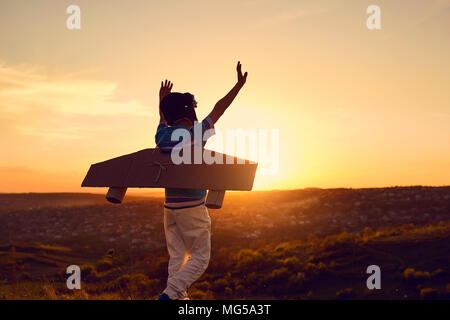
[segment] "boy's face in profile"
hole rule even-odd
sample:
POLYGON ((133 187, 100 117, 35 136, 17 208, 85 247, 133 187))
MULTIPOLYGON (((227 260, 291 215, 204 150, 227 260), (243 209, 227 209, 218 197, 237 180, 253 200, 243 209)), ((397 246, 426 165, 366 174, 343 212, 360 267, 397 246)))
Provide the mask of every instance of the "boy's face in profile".
POLYGON ((164 116, 165 120, 169 126, 182 126, 191 129, 197 120, 197 117, 195 109, 197 106, 197 102, 192 94, 188 92, 184 93, 175 92, 167 94, 161 99, 160 104, 160 110, 164 116))
POLYGON ((191 129, 193 127, 194 123, 197 119, 195 108, 197 108, 197 102, 194 97, 192 103, 193 110, 192 108, 193 115, 193 119, 185 117, 180 119, 175 122, 175 125, 179 125, 187 127, 189 129, 191 129))

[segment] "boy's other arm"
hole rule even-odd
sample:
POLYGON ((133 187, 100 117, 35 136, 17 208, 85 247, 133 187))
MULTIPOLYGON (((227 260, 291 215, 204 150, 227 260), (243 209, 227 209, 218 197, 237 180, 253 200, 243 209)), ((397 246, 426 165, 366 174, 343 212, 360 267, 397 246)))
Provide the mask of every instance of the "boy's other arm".
POLYGON ((241 64, 242 63, 238 62, 237 67, 237 74, 238 78, 237 82, 227 95, 218 101, 209 115, 209 116, 215 124, 218 120, 233 101, 245 83, 248 74, 246 71, 243 76, 241 69, 241 64))
POLYGON ((160 107, 161 100, 167 95, 171 93, 171 90, 173 86, 173 83, 172 83, 166 79, 164 83, 161 80, 161 87, 159 93, 159 105, 160 123, 165 121, 165 119, 160 107))

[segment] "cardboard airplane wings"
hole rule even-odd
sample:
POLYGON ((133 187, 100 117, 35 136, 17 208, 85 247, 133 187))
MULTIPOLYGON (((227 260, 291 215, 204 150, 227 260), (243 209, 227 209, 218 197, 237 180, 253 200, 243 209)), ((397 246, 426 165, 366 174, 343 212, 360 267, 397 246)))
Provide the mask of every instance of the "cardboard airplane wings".
POLYGON ((208 150, 213 155, 214 159, 223 159, 218 163, 206 164, 202 158, 200 164, 195 164, 193 151, 190 164, 173 164, 170 153, 164 153, 157 149, 145 149, 140 151, 91 165, 87 174, 82 183, 82 187, 109 187, 106 199, 114 203, 121 203, 126 192, 127 188, 171 188, 204 189, 209 190, 206 202, 206 207, 216 209, 221 207, 226 190, 236 190, 251 191, 253 184, 257 163, 208 150))

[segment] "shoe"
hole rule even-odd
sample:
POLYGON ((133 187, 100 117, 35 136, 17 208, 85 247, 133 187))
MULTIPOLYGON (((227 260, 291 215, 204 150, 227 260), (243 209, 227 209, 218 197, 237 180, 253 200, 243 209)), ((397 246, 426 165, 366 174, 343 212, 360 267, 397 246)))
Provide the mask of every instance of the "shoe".
POLYGON ((166 293, 162 293, 157 299, 158 300, 172 300, 166 293))

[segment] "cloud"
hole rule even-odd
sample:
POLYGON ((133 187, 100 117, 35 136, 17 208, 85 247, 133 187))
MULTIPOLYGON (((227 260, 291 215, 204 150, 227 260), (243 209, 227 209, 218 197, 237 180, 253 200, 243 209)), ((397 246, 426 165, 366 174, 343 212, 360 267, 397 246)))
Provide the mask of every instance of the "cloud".
POLYGON ((9 112, 16 112, 29 111, 32 106, 57 111, 61 113, 80 114, 114 114, 127 113, 142 114, 143 106, 134 100, 126 101, 113 101, 117 87, 116 83, 95 80, 67 77, 51 78, 42 73, 38 73, 36 68, 31 67, 28 69, 22 66, 15 68, 0 64, 0 98, 2 102, 2 110, 6 110, 9 112))
POLYGON ((0 166, 0 174, 29 174, 34 172, 35 171, 30 168, 22 166, 0 166))
MULTIPOLYGON (((438 19, 439 15, 448 14, 450 7, 450 0, 435 0, 421 3, 422 6, 420 11, 418 11, 418 17, 410 17, 403 24, 398 26, 384 37, 387 39, 394 37, 403 37, 404 34, 412 34, 418 29, 419 29, 428 23, 432 23, 438 19)), ((409 15, 409 10, 405 12, 409 15)))
POLYGON ((88 137, 94 130, 100 130, 105 123, 101 119, 113 120, 113 118, 150 116, 149 109, 135 100, 121 101, 117 99, 117 84, 113 82, 94 80, 87 78, 80 78, 84 73, 59 76, 48 76, 42 68, 26 65, 8 66, 4 63, 0 63, 0 123, 5 126, 5 131, 13 131, 20 135, 31 136, 48 139, 82 139, 88 137))
POLYGON ((300 18, 315 15, 324 13, 332 10, 337 6, 333 4, 334 5, 312 7, 308 8, 307 7, 297 8, 290 8, 283 11, 277 12, 269 16, 254 21, 253 26, 257 28, 269 28, 273 27, 294 21, 300 18))
POLYGON ((430 112, 429 114, 434 117, 439 118, 450 118, 450 113, 440 112, 430 112))
POLYGON ((444 12, 448 9, 450 8, 450 0, 435 0, 428 8, 419 19, 418 19, 413 23, 412 27, 416 27, 422 24, 423 24, 434 17, 440 13, 444 12))

